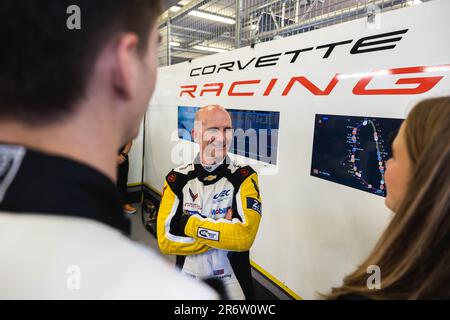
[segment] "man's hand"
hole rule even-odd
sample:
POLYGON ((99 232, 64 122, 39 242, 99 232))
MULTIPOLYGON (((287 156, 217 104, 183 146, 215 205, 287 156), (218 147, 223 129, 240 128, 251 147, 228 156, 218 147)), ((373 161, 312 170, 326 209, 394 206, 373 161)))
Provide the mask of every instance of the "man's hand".
POLYGON ((231 222, 233 214, 233 211, 230 207, 227 212, 227 213, 224 218, 227 220, 230 220, 231 222))
POLYGON ((126 161, 125 155, 124 157, 122 154, 120 154, 117 159, 119 165, 120 165, 126 161))

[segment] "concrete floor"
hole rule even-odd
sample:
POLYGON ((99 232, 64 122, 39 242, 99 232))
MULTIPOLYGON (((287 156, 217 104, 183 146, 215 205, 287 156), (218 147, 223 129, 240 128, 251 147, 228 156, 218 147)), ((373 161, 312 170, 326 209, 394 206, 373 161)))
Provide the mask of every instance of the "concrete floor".
MULTIPOLYGON (((164 255, 160 252, 156 239, 143 226, 141 218, 141 204, 134 204, 133 206, 138 210, 134 215, 127 215, 127 217, 131 223, 131 238, 149 248, 160 255, 175 267, 176 256, 164 255)), ((256 271, 252 268, 252 274, 255 280, 255 296, 256 300, 275 300, 279 299, 284 300, 289 300, 290 298, 280 290, 276 289, 274 285, 266 280, 256 271), (265 289, 260 283, 264 283, 266 287, 273 289, 271 290, 265 289)))
POLYGON ((135 204, 133 206, 137 209, 136 213, 132 215, 127 215, 127 217, 131 223, 131 238, 136 241, 140 242, 140 243, 156 252, 167 260, 175 265, 175 260, 176 260, 175 256, 163 255, 160 251, 156 240, 145 228, 142 223, 141 216, 141 211, 140 204, 135 204))

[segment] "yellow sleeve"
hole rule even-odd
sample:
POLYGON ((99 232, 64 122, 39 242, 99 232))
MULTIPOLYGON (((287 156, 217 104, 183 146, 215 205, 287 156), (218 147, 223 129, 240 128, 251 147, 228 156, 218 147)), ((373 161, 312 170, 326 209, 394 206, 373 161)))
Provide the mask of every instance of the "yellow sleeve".
POLYGON ((179 216, 183 214, 181 206, 179 206, 179 199, 170 187, 166 181, 157 217, 157 238, 159 247, 162 253, 176 255, 187 255, 203 253, 210 249, 208 246, 198 241, 191 237, 186 236, 176 231, 179 216))
POLYGON ((184 230, 185 234, 190 237, 195 238, 198 242, 214 248, 232 251, 248 251, 254 242, 258 229, 261 217, 261 199, 259 191, 257 174, 253 173, 252 175, 245 179, 236 195, 236 200, 237 212, 240 218, 234 218, 231 220, 221 219, 215 220, 208 218, 203 218, 199 215, 192 215, 187 221, 184 230))

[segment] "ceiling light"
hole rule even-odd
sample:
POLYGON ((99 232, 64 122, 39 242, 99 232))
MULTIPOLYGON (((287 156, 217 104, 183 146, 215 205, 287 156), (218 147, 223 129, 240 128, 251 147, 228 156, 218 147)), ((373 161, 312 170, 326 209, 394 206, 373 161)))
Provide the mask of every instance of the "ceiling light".
POLYGON ((446 72, 450 71, 450 65, 441 65, 443 66, 426 67, 424 69, 425 72, 446 72))
POLYGON ((179 6, 175 6, 177 5, 170 7, 169 10, 173 12, 176 12, 180 10, 182 8, 179 6))
POLYGON ((197 45, 193 47, 195 49, 205 51, 221 53, 224 52, 228 52, 229 50, 219 48, 211 47, 197 45))
POLYGON ((235 20, 233 19, 223 17, 219 16, 194 10, 192 11, 190 11, 189 14, 190 15, 206 19, 210 20, 224 23, 229 24, 235 24, 235 20))
POLYGON ((365 78, 377 76, 386 76, 391 74, 391 71, 389 70, 377 70, 379 71, 369 72, 358 73, 348 74, 340 74, 336 77, 340 80, 354 78, 365 78))
POLYGON ((180 46, 180 43, 172 41, 169 43, 171 45, 169 46, 178 47, 180 46))

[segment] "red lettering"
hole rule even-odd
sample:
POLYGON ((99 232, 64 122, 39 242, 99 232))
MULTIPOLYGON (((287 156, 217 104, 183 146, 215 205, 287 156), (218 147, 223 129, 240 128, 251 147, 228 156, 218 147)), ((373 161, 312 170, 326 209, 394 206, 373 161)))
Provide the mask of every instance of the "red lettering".
POLYGON ((204 85, 202 90, 200 94, 200 96, 203 96, 204 93, 209 92, 216 92, 216 96, 220 96, 221 93, 224 85, 223 83, 212 83, 210 84, 206 84, 204 85), (210 89, 205 89, 210 87, 214 87, 210 89))
POLYGON ((195 98, 195 96, 194 94, 197 89, 197 85, 189 85, 185 86, 181 86, 181 90, 182 89, 180 93, 180 98, 185 93, 189 95, 190 97, 195 98), (187 90, 182 90, 185 89, 187 90))
POLYGON ((258 84, 262 81, 260 80, 250 80, 246 81, 241 81, 233 82, 229 89, 228 94, 230 96, 253 96, 254 94, 254 92, 234 92, 234 91, 237 86, 254 84, 258 84))
MULTIPOLYGON (((353 89, 353 94, 358 95, 412 95, 421 94, 429 91, 435 87, 445 76, 425 76, 405 78, 401 78, 396 81, 394 85, 412 85, 415 87, 404 88, 400 87, 368 89, 368 86, 374 77, 378 76, 412 74, 446 71, 450 71, 450 65, 441 65, 439 66, 425 67, 425 66, 402 68, 397 68, 384 71, 380 73, 376 72, 364 74, 355 74, 349 76, 360 78, 353 89)), ((286 96, 291 93, 294 86, 298 83, 305 88, 312 94, 316 96, 329 96, 341 79, 337 73, 323 90, 317 86, 304 76, 292 77, 282 93, 282 96, 286 96)), ((228 91, 228 96, 236 96, 240 97, 249 96, 254 96, 256 92, 243 89, 239 90, 239 87, 244 86, 261 84, 262 80, 247 80, 243 81, 236 81, 232 83, 228 91)), ((214 93, 217 97, 222 95, 225 83, 209 83, 203 85, 202 89, 199 96, 203 96, 207 93, 214 93)), ((186 94, 192 98, 196 98, 197 85, 187 85, 181 87, 180 97, 186 94)), ((267 85, 262 95, 268 96, 272 95, 274 87, 278 82, 279 78, 272 78, 267 85)))
MULTIPOLYGON (((367 85, 369 84, 373 77, 374 76, 369 76, 371 77, 366 77, 360 80, 353 89, 353 93, 356 95, 396 95, 417 94, 421 94, 427 92, 433 88, 438 82, 440 82, 443 76, 424 77, 406 78, 402 78, 396 81, 396 85, 409 84, 417 84, 416 88, 408 88, 386 89, 366 89, 367 85)), ((400 74, 423 73, 426 67, 412 67, 408 68, 398 68, 389 70, 392 75, 400 74)))
POLYGON ((279 79, 275 78, 271 80, 263 95, 264 96, 269 96, 273 88, 278 80, 279 79))
POLYGON ((287 96, 296 82, 298 82, 301 84, 313 94, 317 96, 329 95, 332 91, 338 82, 339 82, 338 75, 335 75, 328 85, 325 89, 326 90, 322 90, 316 86, 310 81, 305 77, 301 76, 302 77, 295 77, 291 78, 291 79, 284 91, 283 90, 282 96, 287 96))

